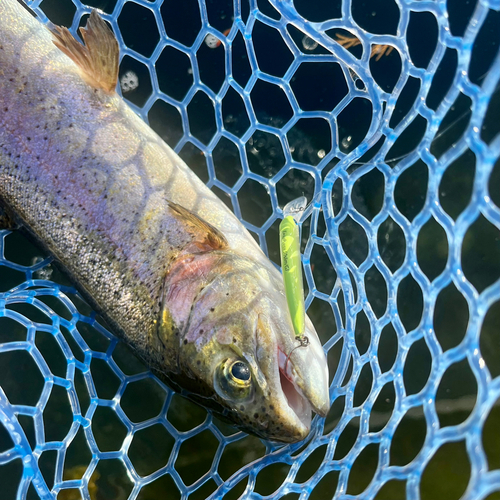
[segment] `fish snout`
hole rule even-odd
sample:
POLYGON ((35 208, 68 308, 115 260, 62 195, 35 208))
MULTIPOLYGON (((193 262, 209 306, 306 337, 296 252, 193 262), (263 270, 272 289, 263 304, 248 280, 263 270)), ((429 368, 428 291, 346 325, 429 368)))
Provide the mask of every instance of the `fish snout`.
POLYGON ((327 359, 317 334, 310 320, 306 316, 306 329, 302 340, 298 340, 285 332, 278 343, 278 361, 280 374, 281 386, 289 404, 302 419, 306 411, 305 406, 306 401, 310 409, 322 417, 326 417, 330 408, 329 383, 329 377, 327 359))
POLYGON ((286 442, 295 442, 306 438, 311 428, 312 410, 324 418, 330 407, 327 360, 318 337, 310 321, 306 320, 306 334, 310 340, 308 345, 302 346, 295 338, 289 317, 277 310, 272 316, 263 315, 259 316, 258 341, 258 360, 261 370, 265 373, 269 388, 268 401, 274 401, 272 412, 269 416, 268 439, 286 442))

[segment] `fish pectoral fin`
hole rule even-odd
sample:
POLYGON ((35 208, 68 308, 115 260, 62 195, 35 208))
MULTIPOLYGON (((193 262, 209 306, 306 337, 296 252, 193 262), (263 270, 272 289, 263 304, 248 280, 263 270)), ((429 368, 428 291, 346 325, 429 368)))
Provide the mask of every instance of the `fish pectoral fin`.
POLYGON ((66 27, 54 26, 52 32, 54 38, 53 43, 65 54, 72 59, 81 71, 85 81, 95 88, 101 89, 109 93, 114 92, 117 84, 119 64, 119 47, 114 33, 96 11, 92 11, 85 27, 81 27, 80 31, 84 44, 75 39, 66 27))
POLYGON ((223 249, 228 247, 228 242, 222 233, 213 226, 189 210, 171 201, 168 201, 170 207, 175 215, 179 218, 187 222, 203 232, 205 235, 205 239, 200 243, 209 247, 212 249, 217 250, 223 249))

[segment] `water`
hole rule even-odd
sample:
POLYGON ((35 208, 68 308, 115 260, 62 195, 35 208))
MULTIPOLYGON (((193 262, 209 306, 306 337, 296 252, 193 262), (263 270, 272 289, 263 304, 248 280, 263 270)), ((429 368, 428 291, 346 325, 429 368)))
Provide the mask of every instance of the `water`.
MULTIPOLYGON (((237 498, 241 495, 272 495, 276 498, 335 498, 420 499, 500 498, 499 392, 500 258, 500 177, 498 135, 498 55, 499 13, 475 2, 447 3, 451 39, 438 38, 438 19, 446 26, 440 3, 427 12, 403 11, 410 21, 404 38, 394 41, 401 14, 396 4, 352 4, 352 20, 335 21, 341 14, 340 3, 296 0, 292 5, 260 1, 233 8, 233 2, 207 0, 205 14, 219 41, 228 28, 245 30, 226 34, 232 43, 209 48, 199 30, 203 23, 196 1, 164 2, 158 10, 170 40, 164 51, 157 44, 161 37, 149 4, 95 0, 91 5, 117 15, 125 49, 119 74, 135 73, 140 85, 124 95, 134 107, 144 107, 150 124, 243 220, 273 261, 278 262, 279 207, 303 194, 318 205, 302 227, 308 311, 328 352, 333 406, 325 421, 317 418, 310 442, 281 448, 235 431, 200 408, 166 389, 120 344, 99 325, 99 318, 76 296, 65 276, 18 232, 5 236, 5 260, 0 269, 1 292, 31 285, 26 279, 50 279, 59 285, 36 282, 38 295, 10 296, 0 324, 0 343, 29 340, 46 360, 45 380, 56 380, 50 396, 42 392, 43 410, 35 407, 45 381, 27 349, 0 352, 0 386, 15 408, 19 427, 9 435, 0 427, 0 480, 6 498, 14 498, 23 471, 20 459, 9 461, 1 453, 12 448, 12 437, 18 435, 36 450, 41 477, 22 482, 30 499, 42 492, 65 487, 56 498, 81 498, 78 486, 93 499, 209 497, 237 498), (399 49, 377 60, 364 58, 361 44, 344 53, 332 41, 348 32, 349 22, 357 24, 373 43, 392 43, 399 49), (469 51, 472 63, 462 66, 474 88, 468 82, 450 102, 441 104, 469 51), (427 85, 420 114, 411 115, 423 85, 427 85), (472 96, 489 111, 471 114, 472 96), (227 53, 231 57, 233 85, 227 89, 227 53), (157 88, 147 65, 156 57, 157 88), (488 102, 478 86, 485 85, 493 96, 488 102), (150 99, 159 88, 163 100, 150 99), (430 128, 434 109, 440 117, 430 128), (406 46, 413 65, 403 58, 406 46), (61 328, 55 328, 54 317, 60 317, 61 328), (434 78, 425 81, 425 68, 434 78)), ((43 0, 41 7, 53 22, 70 26, 75 9, 69 0, 43 0)))

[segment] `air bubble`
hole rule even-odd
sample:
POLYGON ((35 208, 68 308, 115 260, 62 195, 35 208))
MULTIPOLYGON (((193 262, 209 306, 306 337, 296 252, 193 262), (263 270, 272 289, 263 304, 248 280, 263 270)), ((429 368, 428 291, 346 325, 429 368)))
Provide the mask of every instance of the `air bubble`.
MULTIPOLYGON (((45 280, 50 280, 54 270, 51 264, 49 264, 39 269, 33 273, 33 277, 36 279, 45 280)), ((45 259, 39 256, 32 258, 31 266, 34 266, 44 261, 45 259)))
POLYGON ((139 81, 138 77, 136 73, 132 71, 127 71, 120 79, 120 86, 123 93, 126 93, 135 90, 139 85, 139 81))
POLYGON ((221 41, 214 35, 210 34, 208 34, 205 38, 204 42, 209 48, 214 49, 220 46, 221 45, 221 41))
POLYGON ((352 141, 352 137, 353 136, 349 135, 345 137, 344 137, 341 142, 341 145, 344 150, 348 150, 352 141))
POLYGON ((315 50, 318 46, 318 43, 307 35, 305 35, 302 40, 302 45, 305 50, 311 51, 315 50))

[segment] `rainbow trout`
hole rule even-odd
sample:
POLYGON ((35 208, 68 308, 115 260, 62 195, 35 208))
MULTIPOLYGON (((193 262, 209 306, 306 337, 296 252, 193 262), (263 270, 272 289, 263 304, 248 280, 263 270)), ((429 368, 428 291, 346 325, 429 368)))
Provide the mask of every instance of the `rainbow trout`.
POLYGON ((307 347, 297 348, 280 275, 238 220, 180 159, 125 103, 114 91, 118 72, 118 45, 112 32, 94 10, 83 33, 86 47, 75 40, 65 28, 54 28, 53 34, 15 0, 0 0, 0 202, 11 219, 26 229, 57 261, 91 305, 103 316, 110 326, 156 374, 177 389, 185 388, 194 400, 233 422, 237 427, 267 439, 291 443, 308 436, 312 410, 324 417, 329 410, 328 371, 324 352, 309 318, 306 322, 307 347))

